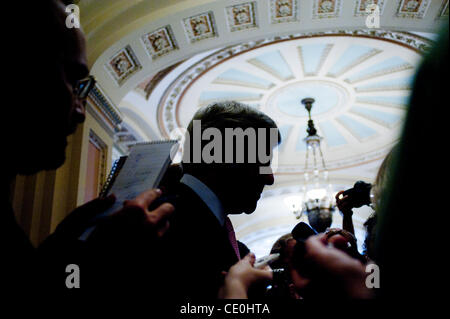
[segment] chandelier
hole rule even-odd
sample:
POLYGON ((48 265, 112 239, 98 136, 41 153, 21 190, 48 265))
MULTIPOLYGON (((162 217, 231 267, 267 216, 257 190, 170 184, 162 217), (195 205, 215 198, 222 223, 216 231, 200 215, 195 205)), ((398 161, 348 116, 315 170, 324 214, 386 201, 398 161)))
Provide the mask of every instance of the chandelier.
POLYGON ((332 192, 332 186, 329 182, 328 170, 327 170, 324 157, 321 148, 322 137, 318 135, 313 121, 311 117, 311 111, 315 100, 312 98, 306 98, 301 101, 308 113, 309 118, 307 132, 308 134, 304 140, 306 144, 306 150, 305 167, 302 202, 301 206, 297 200, 295 204, 291 199, 289 207, 299 220, 303 215, 307 215, 309 223, 316 231, 321 232, 325 231, 331 225, 332 219, 332 215, 335 209, 335 203, 332 192))

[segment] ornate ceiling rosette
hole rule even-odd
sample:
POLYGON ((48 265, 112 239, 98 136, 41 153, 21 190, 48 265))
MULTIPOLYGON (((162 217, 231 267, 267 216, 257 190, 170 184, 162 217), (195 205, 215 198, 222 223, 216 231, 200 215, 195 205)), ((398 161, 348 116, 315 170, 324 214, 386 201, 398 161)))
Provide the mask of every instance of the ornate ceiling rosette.
POLYGON ((297 173, 302 171, 305 146, 303 139, 306 134, 306 114, 300 103, 302 98, 313 96, 317 102, 312 114, 318 123, 318 131, 325 139, 325 150, 328 166, 332 170, 355 166, 382 158, 397 140, 407 105, 416 65, 422 55, 431 45, 430 41, 415 35, 401 32, 360 30, 362 31, 334 31, 277 37, 230 46, 217 51, 194 64, 177 77, 166 90, 159 104, 158 123, 162 136, 175 138, 171 133, 187 126, 189 120, 198 108, 220 100, 237 100, 259 109, 274 118, 282 133, 284 141, 279 150, 278 173, 297 173))

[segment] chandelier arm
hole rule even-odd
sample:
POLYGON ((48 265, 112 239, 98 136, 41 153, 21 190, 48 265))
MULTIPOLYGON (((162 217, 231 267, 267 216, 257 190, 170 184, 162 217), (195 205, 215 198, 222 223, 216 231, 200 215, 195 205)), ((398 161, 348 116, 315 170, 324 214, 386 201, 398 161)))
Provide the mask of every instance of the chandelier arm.
POLYGON ((322 160, 322 164, 324 168, 324 170, 328 170, 327 169, 324 158, 321 148, 321 146, 319 143, 319 147, 320 155, 322 160))
MULTIPOLYGON (((305 163, 304 184, 303 189, 304 194, 303 195, 304 202, 304 205, 306 205, 306 198, 307 198, 306 194, 307 186, 308 182, 306 177, 308 174, 308 167, 309 153, 309 149, 307 144, 306 154, 305 163)), ((302 210, 302 215, 303 213, 303 208, 302 210)))
POLYGON ((316 150, 314 146, 313 150, 314 162, 314 170, 318 169, 317 168, 317 163, 316 150))
POLYGON ((314 158, 314 182, 316 186, 316 188, 319 184, 320 179, 319 174, 319 169, 317 161, 316 149, 315 146, 313 150, 314 158))
POLYGON ((306 155, 305 162, 305 171, 307 174, 308 170, 308 165, 309 153, 309 149, 307 145, 306 155))

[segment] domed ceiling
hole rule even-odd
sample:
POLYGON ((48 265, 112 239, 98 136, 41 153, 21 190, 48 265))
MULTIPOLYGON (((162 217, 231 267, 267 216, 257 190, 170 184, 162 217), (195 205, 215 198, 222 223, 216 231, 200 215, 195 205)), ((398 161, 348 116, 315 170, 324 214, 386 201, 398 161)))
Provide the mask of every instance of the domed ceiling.
MULTIPOLYGON (((305 96, 316 99, 312 114, 320 135, 324 137, 322 147, 335 191, 351 187, 356 180, 373 181, 382 160, 398 138, 407 106, 414 72, 422 54, 432 42, 416 34, 432 37, 442 20, 448 20, 448 0, 348 0, 250 0, 234 1, 212 0, 168 0, 164 1, 142 0, 109 0, 107 7, 103 1, 80 0, 81 20, 88 42, 89 62, 98 81, 98 89, 123 120, 122 129, 116 136, 118 150, 126 151, 128 145, 140 140, 152 140, 176 136, 181 128, 185 127, 196 110, 214 101, 235 100, 248 104, 270 115, 278 124, 283 136, 283 142, 278 151, 276 184, 266 189, 254 214, 232 216, 237 237, 244 242, 259 256, 267 253, 276 239, 291 230, 298 221, 283 202, 287 197, 300 195, 304 165, 307 115, 300 102, 305 96), (365 9, 372 1, 380 6, 380 29, 367 29, 365 9)), ((364 222, 371 212, 367 207, 356 210, 353 218, 360 248, 364 237, 364 222)), ((336 212, 333 225, 342 227, 342 218, 336 212)))
MULTIPOLYGON (((308 96, 315 99, 312 115, 320 135, 324 138, 322 146, 334 191, 350 188, 356 180, 372 181, 382 160, 398 139, 407 106, 415 71, 421 56, 421 44, 407 45, 418 37, 402 33, 383 33, 377 36, 363 32, 330 32, 318 35, 278 37, 231 46, 198 55, 169 70, 159 85, 150 85, 155 77, 145 80, 127 101, 131 103, 140 100, 142 109, 154 103, 158 105, 156 114, 159 133, 166 138, 177 138, 199 108, 218 101, 233 100, 245 103, 266 113, 276 121, 282 133, 283 141, 277 152, 276 183, 265 191, 255 213, 251 215, 232 216, 237 236, 259 255, 267 253, 270 246, 280 236, 288 232, 298 221, 284 203, 286 198, 301 195, 306 149, 304 141, 308 116, 300 101, 308 96)), ((355 228, 361 249, 364 236, 363 223, 371 213, 370 208, 361 208, 354 215, 355 228)), ((333 226, 342 227, 342 218, 335 213, 333 226)))
POLYGON ((367 30, 374 31, 435 32, 441 21, 448 19, 448 0, 295 0, 167 0, 163 1, 145 0, 110 0, 106 1, 80 0, 81 22, 88 41, 88 58, 94 74, 113 103, 119 104, 126 95, 149 76, 173 64, 202 52, 241 43, 279 36, 287 36, 300 33, 311 34, 333 30, 357 30, 366 29, 367 6, 375 2, 380 8, 380 24, 378 29, 367 30))
POLYGON ((320 135, 324 137, 323 150, 329 169, 338 169, 357 165, 382 157, 397 139, 408 100, 415 70, 420 55, 416 50, 393 42, 370 38, 341 35, 304 37, 282 40, 265 41, 263 45, 238 52, 242 45, 227 48, 202 59, 183 72, 166 91, 159 105, 159 126, 164 135, 168 136, 179 127, 186 127, 195 112, 201 107, 217 101, 234 100, 248 104, 274 118, 282 132, 283 142, 279 149, 278 172, 302 172, 306 148, 303 140, 306 135, 307 113, 300 101, 308 96, 315 99, 312 115, 320 135), (226 57, 226 51, 235 52, 226 57))

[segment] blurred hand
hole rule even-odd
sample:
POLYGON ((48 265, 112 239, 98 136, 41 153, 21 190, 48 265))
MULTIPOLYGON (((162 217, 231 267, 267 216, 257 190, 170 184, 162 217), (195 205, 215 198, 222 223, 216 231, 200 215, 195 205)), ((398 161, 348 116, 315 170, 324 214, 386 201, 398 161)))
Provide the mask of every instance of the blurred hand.
POLYGON ((352 208, 354 208, 351 200, 349 196, 347 195, 344 196, 344 191, 341 191, 337 193, 335 197, 338 208, 344 215, 350 215, 350 217, 353 213, 352 208), (342 195, 344 197, 340 198, 341 194, 342 195))
MULTIPOLYGON (((323 280, 322 283, 330 285, 330 283, 337 284, 333 287, 339 293, 344 293, 339 297, 345 297, 353 299, 368 299, 372 297, 372 291, 365 286, 366 273, 365 268, 362 263, 339 250, 333 247, 327 246, 325 234, 313 236, 308 239, 305 246, 306 250, 306 254, 305 259, 309 261, 314 268, 313 276, 311 274, 311 283, 320 278, 328 278, 332 280, 323 280)), ((329 291, 329 287, 324 286, 322 291, 329 291)))
POLYGON ((150 212, 149 207, 155 200, 161 196, 162 192, 158 189, 153 189, 142 193, 133 200, 129 200, 124 202, 123 208, 112 215, 105 220, 101 222, 91 236, 97 240, 100 236, 106 238, 113 237, 117 240, 125 239, 127 240, 137 236, 154 237, 161 238, 169 228, 169 218, 175 209, 173 205, 168 203, 164 203, 150 212))
POLYGON ((153 189, 143 193, 131 201, 125 201, 123 209, 115 214, 117 216, 124 214, 141 214, 144 218, 144 226, 150 229, 156 233, 158 237, 162 237, 169 228, 169 218, 175 209, 173 205, 168 203, 164 203, 152 211, 149 211, 149 206, 158 198, 162 195, 162 191, 158 189, 153 189))
POLYGON ((253 267, 255 260, 255 254, 250 253, 237 263, 231 267, 224 280, 224 284, 219 291, 219 299, 248 299, 247 293, 249 288, 252 284, 259 282, 270 281, 273 279, 273 274, 269 267, 262 269, 257 269, 253 267))

